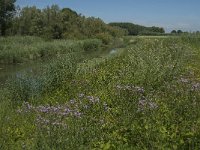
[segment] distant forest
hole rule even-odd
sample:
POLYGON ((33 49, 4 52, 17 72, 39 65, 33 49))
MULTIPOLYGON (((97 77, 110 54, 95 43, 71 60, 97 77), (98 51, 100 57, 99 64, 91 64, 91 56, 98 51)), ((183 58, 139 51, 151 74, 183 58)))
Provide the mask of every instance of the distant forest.
POLYGON ((96 38, 101 39, 105 44, 109 42, 112 38, 119 37, 126 35, 156 35, 165 33, 164 28, 154 27, 146 27, 129 23, 114 23, 106 24, 99 18, 90 17, 86 18, 86 17, 68 8, 60 8, 56 5, 49 6, 43 9, 40 9, 34 6, 30 7, 19 8, 14 5, 15 0, 10 0, 6 1, 0 1, 0 36, 5 36, 20 35, 24 36, 26 35, 33 36, 37 36, 50 39, 75 39, 96 38))
POLYGON ((165 33, 165 32, 164 28, 158 27, 152 26, 154 27, 147 27, 131 23, 125 23, 122 22, 118 23, 111 23, 108 25, 115 27, 119 27, 127 30, 128 31, 128 35, 160 35, 165 33))

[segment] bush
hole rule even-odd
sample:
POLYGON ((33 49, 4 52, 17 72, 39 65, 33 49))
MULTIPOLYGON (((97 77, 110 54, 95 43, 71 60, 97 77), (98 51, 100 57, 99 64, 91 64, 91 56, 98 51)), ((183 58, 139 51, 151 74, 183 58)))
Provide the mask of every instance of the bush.
POLYGON ((96 35, 96 38, 100 39, 101 41, 102 39, 103 44, 107 45, 110 44, 113 38, 112 37, 109 33, 100 33, 96 35))
POLYGON ((86 52, 92 52, 100 50, 100 48, 102 44, 102 42, 100 40, 96 39, 87 39, 89 40, 84 40, 80 43, 82 43, 83 50, 86 52))

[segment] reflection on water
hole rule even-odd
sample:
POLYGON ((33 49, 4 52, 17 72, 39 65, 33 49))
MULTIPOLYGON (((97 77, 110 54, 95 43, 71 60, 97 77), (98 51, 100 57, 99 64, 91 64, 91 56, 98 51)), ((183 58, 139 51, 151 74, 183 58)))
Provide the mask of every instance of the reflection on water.
MULTIPOLYGON (((28 63, 18 64, 10 64, 6 65, 0 64, 0 87, 3 86, 7 79, 11 77, 18 78, 20 78, 25 73, 27 73, 37 75, 39 74, 39 70, 40 72, 42 67, 43 66, 52 62, 52 57, 50 60, 50 58, 48 59, 33 61, 28 63)), ((107 54, 113 54, 117 52, 117 49, 113 48, 115 49, 111 49, 107 54)), ((55 57, 53 60, 56 59, 55 57)))
POLYGON ((113 54, 117 52, 117 50, 116 49, 112 49, 110 52, 110 54, 113 54))
POLYGON ((28 72, 32 74, 37 74, 37 73, 41 68, 42 65, 48 62, 40 61, 36 61, 38 62, 32 62, 20 64, 14 64, 4 65, 0 64, 0 85, 3 86, 3 85, 6 81, 8 78, 13 77, 19 77, 26 72, 28 72))

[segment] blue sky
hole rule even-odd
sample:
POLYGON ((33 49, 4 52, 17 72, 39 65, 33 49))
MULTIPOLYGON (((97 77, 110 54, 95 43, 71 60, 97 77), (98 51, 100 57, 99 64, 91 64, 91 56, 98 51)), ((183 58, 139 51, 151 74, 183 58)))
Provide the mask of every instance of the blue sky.
POLYGON ((186 31, 193 31, 200 30, 200 0, 17 0, 16 4, 22 7, 25 6, 31 6, 35 5, 40 8, 44 8, 48 5, 56 4, 60 6, 61 8, 66 7, 70 8, 86 16, 91 16, 98 17, 102 19, 107 23, 112 22, 130 22, 147 26, 159 26, 164 27, 167 32, 171 31, 173 29, 180 29, 186 31))

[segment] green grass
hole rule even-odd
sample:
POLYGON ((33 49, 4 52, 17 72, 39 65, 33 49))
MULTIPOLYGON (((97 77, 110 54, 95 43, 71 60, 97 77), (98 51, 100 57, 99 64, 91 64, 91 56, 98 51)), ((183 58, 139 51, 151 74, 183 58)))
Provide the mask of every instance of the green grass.
POLYGON ((47 58, 51 58, 57 56, 59 56, 65 54, 79 52, 87 52, 91 53, 92 51, 96 51, 100 49, 102 43, 99 40, 93 39, 79 41, 65 40, 60 40, 44 41, 43 39, 36 37, 9 37, 5 38, 0 38, 0 64, 9 64, 26 63, 34 60, 47 58))
POLYGON ((200 112, 199 108, 200 104, 200 90, 199 71, 200 61, 199 56, 200 48, 197 37, 163 38, 129 38, 124 40, 127 42, 127 47, 118 49, 116 53, 102 57, 92 59, 82 55, 68 55, 63 58, 53 63, 43 70, 41 77, 22 77, 9 86, 10 88, 2 91, 0 110, 0 149, 105 149, 182 149, 199 149, 200 145, 200 112), (40 83, 40 88, 34 87, 35 83, 40 83))

